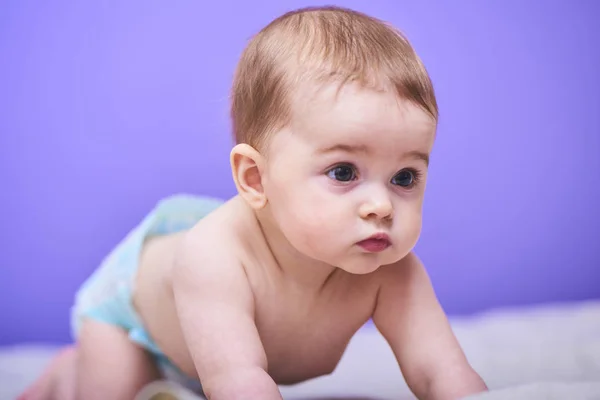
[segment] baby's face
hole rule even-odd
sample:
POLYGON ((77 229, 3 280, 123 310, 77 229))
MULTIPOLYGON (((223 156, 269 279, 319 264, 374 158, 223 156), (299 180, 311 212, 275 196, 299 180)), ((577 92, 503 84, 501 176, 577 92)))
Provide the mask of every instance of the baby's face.
POLYGON ((421 230, 423 197, 427 178, 428 158, 434 142, 435 124, 425 112, 410 103, 400 100, 392 93, 373 91, 350 85, 337 92, 337 86, 323 88, 317 92, 308 89, 295 98, 294 113, 290 126, 274 135, 268 151, 266 167, 263 173, 263 186, 274 218, 290 244, 307 256, 357 274, 372 272, 380 266, 393 263, 407 255, 416 244, 421 230))

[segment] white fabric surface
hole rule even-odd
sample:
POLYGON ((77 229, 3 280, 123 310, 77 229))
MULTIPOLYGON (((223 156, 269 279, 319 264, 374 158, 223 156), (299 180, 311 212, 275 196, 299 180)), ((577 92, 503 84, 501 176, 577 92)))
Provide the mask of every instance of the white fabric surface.
MULTIPOLYGON (((491 393, 474 397, 478 400, 519 399, 537 400, 546 399, 592 400, 600 399, 600 301, 568 304, 556 304, 533 307, 499 310, 470 317, 452 319, 453 328, 471 363, 492 389, 491 393)), ((355 336, 336 371, 331 375, 290 387, 282 387, 285 399, 332 398, 413 399, 404 382, 388 345, 373 327, 366 327, 355 336)), ((25 344, 0 350, 0 400, 12 399, 41 372, 55 351, 55 347, 25 344)))

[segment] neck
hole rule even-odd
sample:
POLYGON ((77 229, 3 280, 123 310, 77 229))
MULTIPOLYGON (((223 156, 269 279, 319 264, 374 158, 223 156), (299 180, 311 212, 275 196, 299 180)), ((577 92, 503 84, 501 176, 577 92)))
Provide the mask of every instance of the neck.
POLYGON ((261 229, 266 242, 272 255, 284 278, 300 288, 319 292, 336 272, 337 268, 328 264, 311 258, 301 253, 293 247, 285 237, 272 217, 267 208, 254 213, 261 229))

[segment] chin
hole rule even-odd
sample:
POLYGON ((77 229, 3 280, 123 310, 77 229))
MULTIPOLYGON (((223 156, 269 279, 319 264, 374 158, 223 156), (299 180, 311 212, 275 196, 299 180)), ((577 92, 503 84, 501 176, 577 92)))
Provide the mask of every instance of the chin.
POLYGON ((366 274, 374 272, 383 266, 395 264, 407 256, 410 252, 384 251, 380 253, 364 253, 353 257, 352 259, 340 264, 339 268, 347 272, 354 274, 366 274))
POLYGON ((368 274, 374 272, 380 268, 384 264, 378 259, 374 257, 370 259, 367 257, 361 260, 357 260, 352 262, 339 265, 338 268, 352 274, 361 275, 368 274))

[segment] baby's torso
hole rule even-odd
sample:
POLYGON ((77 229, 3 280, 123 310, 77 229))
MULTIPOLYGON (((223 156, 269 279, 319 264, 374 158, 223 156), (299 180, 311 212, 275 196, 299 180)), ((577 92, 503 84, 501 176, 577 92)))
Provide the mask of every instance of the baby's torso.
POLYGON ((265 292, 256 299, 256 322, 267 356, 270 375, 279 383, 293 383, 333 372, 339 361, 349 341, 354 334, 370 317, 374 306, 374 291, 369 292, 368 285, 360 289, 354 286, 348 276, 340 276, 338 282, 334 282, 318 295, 312 296, 282 285, 265 292))
MULTIPOLYGON (((310 293, 270 272, 277 270, 270 265, 274 261, 261 251, 262 246, 247 251, 240 251, 241 262, 244 266, 255 297, 255 320, 267 357, 270 375, 280 384, 288 384, 330 373, 335 369, 351 337, 370 317, 375 304, 377 286, 373 277, 350 275, 337 270, 327 285, 317 292, 310 293)), ((184 372, 196 378, 194 364, 184 342, 176 310, 171 283, 171 274, 178 245, 186 232, 151 239, 147 242, 142 253, 134 298, 134 304, 151 336, 169 359, 184 372)), ((223 236, 223 245, 232 249, 247 246, 236 241, 235 234, 223 236)), ((235 203, 226 203, 217 213, 229 213, 227 220, 240 211, 235 203)), ((220 224, 221 228, 215 231, 223 232, 223 222, 217 216, 199 223, 220 224)), ((248 217, 240 214, 241 219, 248 217)))

